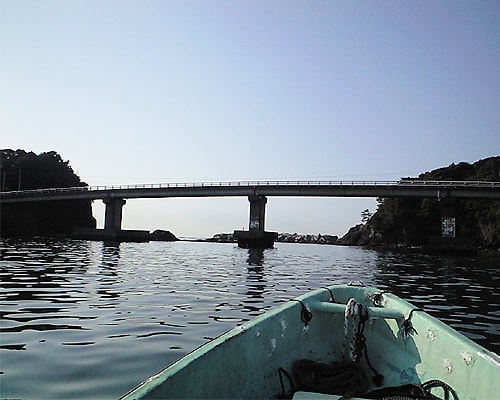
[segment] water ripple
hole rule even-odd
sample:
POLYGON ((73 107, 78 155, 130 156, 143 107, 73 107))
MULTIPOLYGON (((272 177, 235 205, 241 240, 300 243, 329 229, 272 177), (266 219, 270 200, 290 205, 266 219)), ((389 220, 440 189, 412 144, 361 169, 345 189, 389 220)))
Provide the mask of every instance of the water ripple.
POLYGON ((443 257, 370 251, 354 248, 332 246, 279 244, 274 249, 262 251, 242 250, 231 244, 197 243, 124 243, 118 246, 108 246, 98 242, 40 239, 29 241, 0 239, 0 355, 2 359, 0 382, 3 397, 36 398, 117 398, 134 385, 199 345, 283 302, 316 288, 358 280, 391 291, 421 307, 490 349, 497 350, 500 344, 500 319, 497 270, 498 258, 443 257))

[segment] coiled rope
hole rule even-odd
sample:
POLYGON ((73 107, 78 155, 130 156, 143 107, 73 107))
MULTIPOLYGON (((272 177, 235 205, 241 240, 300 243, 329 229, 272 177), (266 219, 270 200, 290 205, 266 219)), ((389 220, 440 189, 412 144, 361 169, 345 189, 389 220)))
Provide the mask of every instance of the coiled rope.
MULTIPOLYGON (((459 400, 455 391, 447 384, 438 380, 433 380, 419 385, 414 384, 385 388, 366 393, 369 385, 365 371, 359 363, 364 354, 369 368, 375 373, 373 380, 378 387, 382 386, 383 376, 376 371, 369 360, 364 330, 368 315, 367 307, 352 298, 346 304, 344 316, 344 333, 341 359, 328 364, 306 359, 296 361, 293 365, 293 380, 283 368, 278 369, 283 398, 285 397, 284 376, 289 380, 292 393, 297 389, 327 394, 341 395, 345 398, 360 395, 368 399, 403 400, 435 400, 440 398, 433 395, 430 390, 434 388, 443 388, 444 400, 450 400, 450 394, 454 400, 459 400)), ((401 327, 404 339, 411 335, 417 333, 411 324, 412 313, 418 309, 411 311, 401 327)), ((298 300, 302 305, 301 318, 306 327, 312 318, 312 314, 302 302, 298 300)), ((333 301, 333 293, 330 293, 333 301)))

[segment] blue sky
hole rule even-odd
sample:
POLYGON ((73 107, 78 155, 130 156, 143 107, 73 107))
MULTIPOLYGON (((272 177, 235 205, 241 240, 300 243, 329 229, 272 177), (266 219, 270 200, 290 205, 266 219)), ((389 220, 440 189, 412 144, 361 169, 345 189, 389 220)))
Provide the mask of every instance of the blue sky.
MULTIPOLYGON (((500 153, 500 3, 496 1, 302 1, 287 0, 257 1, 220 1, 0 0, 0 147, 40 152, 54 150, 69 162, 81 178, 90 185, 142 183, 279 179, 394 180, 462 161, 472 162, 500 153)), ((130 200, 124 208, 124 227, 132 229, 168 229, 180 236, 207 236, 248 226, 248 201, 244 198, 130 200)), ((272 198, 268 199, 266 229, 287 232, 344 234, 350 226, 360 222, 362 209, 376 210, 376 199, 348 199, 272 198)), ((95 202, 95 215, 102 226, 103 206, 95 202)))

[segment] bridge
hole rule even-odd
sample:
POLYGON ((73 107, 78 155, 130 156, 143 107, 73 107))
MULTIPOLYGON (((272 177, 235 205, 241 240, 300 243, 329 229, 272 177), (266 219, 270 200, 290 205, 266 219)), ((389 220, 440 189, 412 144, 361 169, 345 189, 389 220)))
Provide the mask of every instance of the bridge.
POLYGON ((73 187, 40 189, 0 192, 0 203, 11 203, 68 200, 103 200, 106 206, 104 232, 121 232, 122 208, 127 199, 142 198, 203 197, 230 197, 243 196, 248 197, 250 204, 249 231, 234 231, 241 246, 251 245, 269 247, 276 237, 275 233, 265 231, 265 205, 269 196, 300 197, 373 197, 387 198, 394 197, 435 198, 452 199, 456 198, 471 199, 500 200, 500 182, 472 181, 434 181, 414 179, 403 179, 398 181, 247 181, 176 183, 73 187))

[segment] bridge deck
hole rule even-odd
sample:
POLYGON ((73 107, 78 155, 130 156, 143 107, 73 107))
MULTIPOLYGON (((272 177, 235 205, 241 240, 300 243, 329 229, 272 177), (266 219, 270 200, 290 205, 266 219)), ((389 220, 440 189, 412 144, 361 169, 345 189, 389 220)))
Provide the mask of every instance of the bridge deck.
POLYGON ((0 199, 2 203, 10 203, 32 201, 62 200, 120 198, 126 199, 137 198, 194 197, 226 197, 260 195, 264 196, 309 197, 447 197, 500 200, 500 182, 472 181, 434 181, 405 179, 398 181, 249 181, 174 183, 100 186, 91 186, 60 188, 53 188, 0 192, 0 199))

